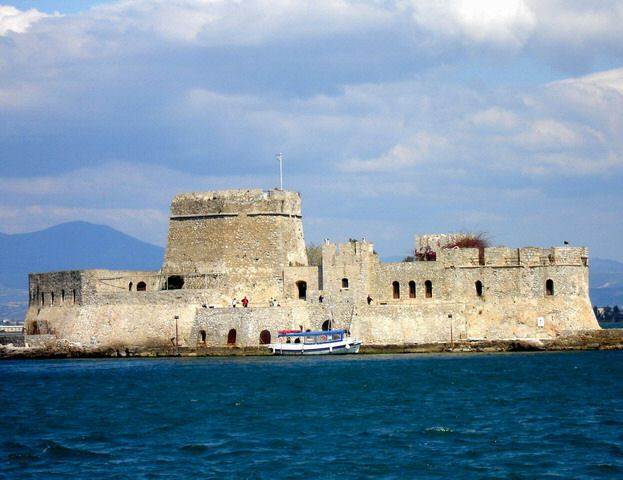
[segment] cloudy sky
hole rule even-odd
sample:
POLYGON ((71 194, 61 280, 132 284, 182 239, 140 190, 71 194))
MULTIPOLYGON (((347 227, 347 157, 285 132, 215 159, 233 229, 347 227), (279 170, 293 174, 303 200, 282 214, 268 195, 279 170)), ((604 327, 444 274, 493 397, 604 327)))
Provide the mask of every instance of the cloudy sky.
POLYGON ((545 0, 314 0, 162 0, 80 1, 14 1, 0 5, 0 227, 5 234, 32 231, 75 219, 105 224, 152 243, 165 244, 169 203, 175 192, 279 186, 279 166, 274 154, 284 152, 284 188, 301 192, 307 241, 371 239, 382 256, 410 254, 415 233, 486 232, 493 244, 515 246, 588 245, 593 256, 623 261, 623 28, 623 1, 545 0))

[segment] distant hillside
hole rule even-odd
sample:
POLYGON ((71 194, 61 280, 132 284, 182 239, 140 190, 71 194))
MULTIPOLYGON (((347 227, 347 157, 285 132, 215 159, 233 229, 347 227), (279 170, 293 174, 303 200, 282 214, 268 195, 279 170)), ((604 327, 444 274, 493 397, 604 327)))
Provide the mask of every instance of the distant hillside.
POLYGON ((28 272, 42 272, 64 270, 101 268, 106 269, 157 270, 162 266, 163 248, 137 240, 110 227, 83 222, 70 222, 36 232, 23 234, 0 234, 0 287, 17 289, 28 289, 28 272))
POLYGON ((590 258, 590 294, 593 305, 600 306, 612 306, 616 305, 623 306, 623 263, 611 260, 596 258, 590 258))

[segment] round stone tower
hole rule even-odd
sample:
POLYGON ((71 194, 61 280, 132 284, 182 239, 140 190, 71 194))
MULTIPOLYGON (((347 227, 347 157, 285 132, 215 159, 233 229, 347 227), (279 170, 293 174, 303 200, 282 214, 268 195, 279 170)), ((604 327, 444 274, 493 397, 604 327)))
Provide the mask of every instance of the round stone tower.
POLYGON ((303 233, 300 195, 296 192, 289 192, 276 189, 265 191, 256 189, 190 193, 177 195, 172 202, 167 244, 162 272, 169 275, 204 274, 216 280, 223 293, 253 295, 263 292, 261 296, 280 295, 284 266, 307 266, 307 258, 303 233))

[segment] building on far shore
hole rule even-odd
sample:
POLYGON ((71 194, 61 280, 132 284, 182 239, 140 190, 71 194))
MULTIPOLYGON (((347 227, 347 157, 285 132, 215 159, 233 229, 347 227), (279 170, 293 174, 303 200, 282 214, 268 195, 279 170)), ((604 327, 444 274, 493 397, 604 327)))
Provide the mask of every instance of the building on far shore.
POLYGON ((269 190, 234 190, 179 194, 172 201, 166 251, 161 271, 132 271, 86 270, 29 274, 29 306, 25 321, 26 343, 34 345, 60 341, 91 349, 129 347, 252 347, 270 343, 281 329, 347 328, 367 345, 402 345, 456 342, 475 340, 544 339, 581 331, 599 329, 588 294, 588 250, 582 247, 522 248, 447 248, 457 244, 457 235, 423 235, 415 237, 415 254, 413 262, 382 263, 369 240, 354 240, 338 245, 326 241, 322 246, 321 266, 309 266, 304 242, 300 194, 273 188, 269 190), (250 300, 246 308, 241 304, 244 297, 250 300))

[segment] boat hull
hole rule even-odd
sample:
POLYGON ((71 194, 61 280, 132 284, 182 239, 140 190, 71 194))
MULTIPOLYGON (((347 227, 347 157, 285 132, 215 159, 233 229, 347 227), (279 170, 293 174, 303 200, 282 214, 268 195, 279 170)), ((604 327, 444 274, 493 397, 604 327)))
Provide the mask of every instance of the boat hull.
POLYGON ((354 341, 352 342, 340 342, 328 344, 282 344, 280 343, 268 345, 274 355, 328 355, 351 354, 358 353, 361 345, 361 341, 354 341))

